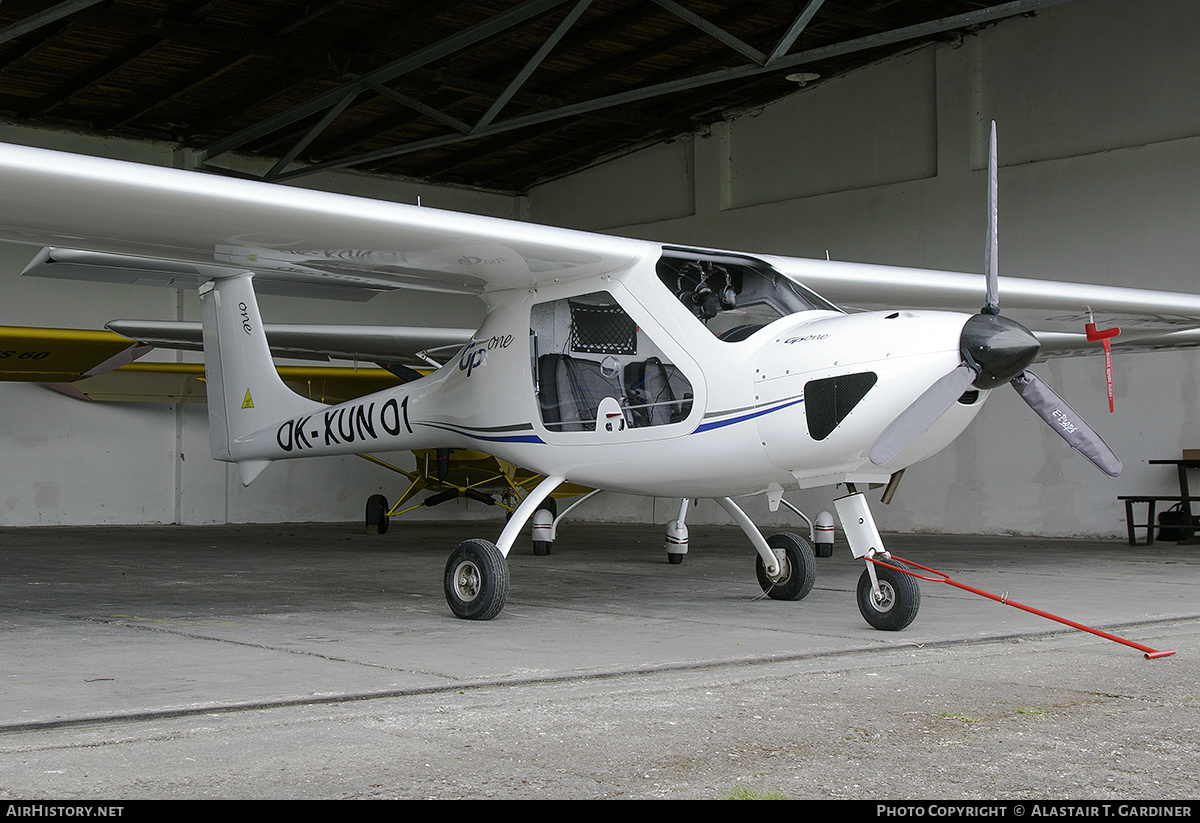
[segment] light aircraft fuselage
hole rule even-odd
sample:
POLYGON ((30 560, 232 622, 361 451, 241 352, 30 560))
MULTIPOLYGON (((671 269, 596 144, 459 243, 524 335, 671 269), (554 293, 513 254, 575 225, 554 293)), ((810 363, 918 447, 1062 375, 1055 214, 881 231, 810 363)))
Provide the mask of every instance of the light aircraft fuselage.
MULTIPOLYGON (((744 325, 744 335, 717 334, 668 286, 672 276, 648 264, 605 278, 602 284, 568 282, 535 289, 488 293, 489 312, 475 337, 441 368, 426 378, 343 404, 304 411, 236 440, 230 456, 235 460, 268 460, 369 451, 471 446, 548 475, 558 475, 583 485, 638 494, 686 497, 732 496, 842 482, 886 482, 894 471, 936 453, 954 439, 979 412, 986 392, 969 393, 891 465, 874 466, 867 453, 880 431, 927 386, 958 363, 961 331, 972 315, 933 311, 842 313, 816 296, 791 288, 811 302, 802 310, 769 319, 779 307, 738 305, 738 297, 756 298, 748 284, 752 277, 780 277, 755 260, 755 269, 743 264, 731 306, 708 320, 768 319, 744 325), (647 363, 671 369, 666 391, 649 400, 638 387, 647 363), (583 377, 566 375, 554 401, 552 360, 560 371, 585 369, 583 377), (616 328, 605 330, 597 317, 607 312, 616 328)), ((240 300, 232 309, 232 324, 250 336, 262 327, 240 300)))

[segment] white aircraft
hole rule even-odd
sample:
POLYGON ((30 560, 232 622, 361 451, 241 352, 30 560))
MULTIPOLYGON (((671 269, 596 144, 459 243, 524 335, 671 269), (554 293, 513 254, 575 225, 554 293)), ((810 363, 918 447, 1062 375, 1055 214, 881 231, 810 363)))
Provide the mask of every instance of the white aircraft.
MULTIPOLYGON (((986 277, 673 246, 22 147, 0 146, 0 238, 49 246, 30 266, 29 274, 199 287, 213 457, 237 463, 247 485, 274 461, 321 455, 460 447, 479 449, 544 475, 494 541, 469 538, 453 550, 444 572, 445 596, 455 616, 483 620, 500 614, 510 586, 506 558, 527 522, 553 533, 543 501, 564 482, 605 490, 685 499, 675 533, 680 534, 687 499, 715 498, 743 530, 757 553, 758 580, 771 598, 795 601, 812 590, 815 568, 813 547, 797 534, 763 535, 734 499, 762 493, 774 511, 786 490, 844 484, 849 492, 833 502, 855 558, 888 557, 859 485, 894 483, 901 471, 946 447, 976 418, 991 390, 1009 382, 1058 433, 1110 476, 1120 473, 1120 461, 1071 409, 1025 368, 1039 355, 1039 338, 1000 313, 996 272, 995 150, 991 161, 986 277), (399 288, 476 294, 487 304, 487 318, 465 346, 429 376, 348 402, 329 406, 292 393, 276 375, 255 287, 372 293, 399 288), (816 292, 900 305, 983 298, 981 313, 893 309, 846 314, 816 292)), ((1028 280, 1005 279, 1005 306, 1200 320, 1200 296, 1028 280)), ((901 630, 916 616, 920 594, 914 578, 868 561, 857 588, 860 611, 878 629, 901 630)), ((340 327, 322 346, 351 354, 360 350, 353 328, 340 327)), ((1133 342, 1158 347, 1196 345, 1197 337, 1185 330, 1133 342)), ((1046 337, 1060 351, 1079 350, 1083 335, 1046 337)))

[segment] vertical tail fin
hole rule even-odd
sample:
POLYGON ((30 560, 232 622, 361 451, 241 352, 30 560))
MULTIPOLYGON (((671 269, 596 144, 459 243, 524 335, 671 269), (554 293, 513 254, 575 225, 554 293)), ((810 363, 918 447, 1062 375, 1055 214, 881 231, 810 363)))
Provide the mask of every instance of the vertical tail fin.
POLYGON ((294 393, 282 382, 275 368, 259 311, 250 272, 210 281, 200 287, 211 448, 213 459, 239 463, 243 485, 249 485, 272 460, 249 440, 249 436, 279 422, 324 407, 294 393))

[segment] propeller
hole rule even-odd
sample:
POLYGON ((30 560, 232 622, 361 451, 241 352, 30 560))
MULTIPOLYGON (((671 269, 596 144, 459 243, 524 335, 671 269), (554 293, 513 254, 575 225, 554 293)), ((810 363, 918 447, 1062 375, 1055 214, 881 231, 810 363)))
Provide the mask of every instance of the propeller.
POLYGON ((989 152, 988 231, 985 253, 986 294, 983 309, 966 322, 960 335, 961 364, 936 381, 904 410, 883 430, 870 449, 869 458, 877 465, 885 465, 942 417, 969 388, 989 389, 1008 381, 1030 407, 1070 445, 1109 476, 1117 477, 1122 471, 1121 461, 1096 432, 1036 375, 1026 369, 1036 356, 1040 346, 1035 336, 1021 324, 1000 315, 998 293, 998 189, 996 125, 992 122, 989 152))

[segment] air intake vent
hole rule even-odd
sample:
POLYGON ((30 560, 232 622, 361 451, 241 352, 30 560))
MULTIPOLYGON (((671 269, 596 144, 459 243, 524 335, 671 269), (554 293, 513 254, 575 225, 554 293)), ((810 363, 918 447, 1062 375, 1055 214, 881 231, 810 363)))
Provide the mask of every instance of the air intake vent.
POLYGON ((824 440, 863 398, 877 382, 877 375, 872 372, 859 373, 809 381, 805 389, 805 404, 809 434, 815 440, 824 440))

